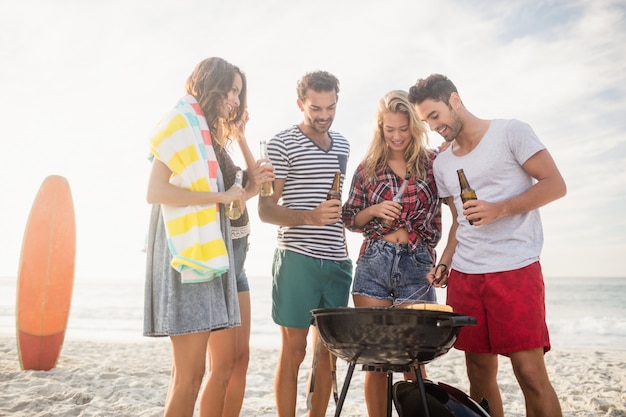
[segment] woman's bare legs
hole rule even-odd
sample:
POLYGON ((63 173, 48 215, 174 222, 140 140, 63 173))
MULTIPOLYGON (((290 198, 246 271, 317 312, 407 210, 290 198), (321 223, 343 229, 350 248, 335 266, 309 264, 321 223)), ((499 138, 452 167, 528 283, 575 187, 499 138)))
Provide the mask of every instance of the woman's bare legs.
POLYGON ((195 405, 199 390, 200 390, 205 370, 205 363, 207 344, 209 337, 209 332, 202 332, 170 337, 172 345, 172 366, 171 377, 165 406, 164 417, 192 417, 194 412, 195 405))
MULTIPOLYGON (((377 372, 369 371, 365 373, 364 386, 364 393, 369 417, 385 417, 387 414, 387 395, 380 395, 387 392, 387 373, 383 372, 377 372)), ((392 305, 391 301, 376 299, 360 295, 353 295, 353 299, 355 307, 370 307, 381 306, 388 307, 392 305)))
POLYGON ((250 295, 249 291, 238 292, 239 305, 241 316, 241 325, 232 329, 220 331, 212 333, 209 342, 210 350, 215 346, 227 346, 230 342, 232 336, 228 334, 234 331, 236 344, 235 353, 235 362, 230 379, 227 387, 223 412, 221 417, 239 417, 244 397, 246 385, 246 377, 249 360, 249 349, 251 310, 250 295))
MULTIPOLYGON (((387 387, 388 381, 386 372, 377 372, 369 371, 365 373, 364 386, 365 398, 369 417, 386 417, 388 400, 387 395, 380 394, 387 391, 387 387)), ((353 295, 353 299, 355 307, 390 307, 393 303, 388 300, 382 300, 359 295, 353 295)), ((415 373, 407 373, 403 376, 408 380, 415 380, 415 373)), ((426 378, 426 371, 424 365, 420 365, 420 370, 423 378, 426 378)))
POLYGON ((221 417, 223 412, 227 388, 234 368, 236 355, 235 348, 235 344, 236 336, 235 329, 227 329, 212 332, 208 344, 208 349, 206 353, 209 359, 209 369, 200 399, 199 408, 199 417, 221 417), (210 342, 216 335, 220 339, 219 343, 210 342))

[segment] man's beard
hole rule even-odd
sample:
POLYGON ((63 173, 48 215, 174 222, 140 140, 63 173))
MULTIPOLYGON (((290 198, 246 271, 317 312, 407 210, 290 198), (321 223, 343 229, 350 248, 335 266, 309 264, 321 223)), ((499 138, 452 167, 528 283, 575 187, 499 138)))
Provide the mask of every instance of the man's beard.
POLYGON ((333 121, 333 119, 329 119, 329 123, 323 128, 319 128, 318 125, 318 119, 309 119, 309 125, 314 132, 318 133, 323 134, 327 133, 331 126, 333 121))

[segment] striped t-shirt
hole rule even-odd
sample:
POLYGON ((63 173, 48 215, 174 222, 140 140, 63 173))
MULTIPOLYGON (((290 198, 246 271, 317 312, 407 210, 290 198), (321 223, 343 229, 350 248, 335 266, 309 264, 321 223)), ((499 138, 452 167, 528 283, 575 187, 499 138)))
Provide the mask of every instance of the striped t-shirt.
MULTIPOLYGON (((335 172, 341 171, 341 187, 345 178, 350 146, 348 142, 340 133, 332 131, 328 132, 332 142, 330 150, 326 152, 320 148, 295 125, 279 133, 268 142, 268 153, 275 170, 276 179, 285 179, 283 191, 279 202, 282 206, 297 210, 312 210, 325 200, 332 185, 335 172)), ((278 231, 278 248, 295 252, 317 258, 335 260, 348 260, 343 229, 341 220, 335 224, 322 226, 304 225, 291 227, 281 226, 278 231)))

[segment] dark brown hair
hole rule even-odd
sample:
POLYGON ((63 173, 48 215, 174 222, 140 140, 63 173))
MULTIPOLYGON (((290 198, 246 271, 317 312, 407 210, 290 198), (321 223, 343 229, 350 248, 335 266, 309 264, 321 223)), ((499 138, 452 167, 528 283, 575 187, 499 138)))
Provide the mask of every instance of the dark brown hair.
POLYGON ((415 85, 411 86, 409 89, 408 99, 411 104, 419 104, 428 99, 444 102, 448 107, 450 97, 453 92, 458 92, 454 84, 446 76, 439 74, 433 74, 425 79, 418 79, 415 85))
POLYGON ((306 74, 298 81, 297 88, 298 98, 304 102, 307 90, 311 89, 316 92, 329 91, 334 91, 337 95, 339 92, 339 81, 335 76, 326 71, 314 71, 306 74))
POLYGON ((223 139, 217 137, 217 127, 220 120, 220 107, 233 85, 235 74, 239 74, 242 79, 242 88, 239 94, 240 106, 230 115, 229 120, 224 120, 226 125, 234 125, 242 119, 247 107, 247 84, 245 74, 236 66, 218 57, 211 57, 199 62, 186 82, 186 89, 187 93, 193 95, 198 102, 203 112, 212 135, 219 142, 223 145, 223 139))

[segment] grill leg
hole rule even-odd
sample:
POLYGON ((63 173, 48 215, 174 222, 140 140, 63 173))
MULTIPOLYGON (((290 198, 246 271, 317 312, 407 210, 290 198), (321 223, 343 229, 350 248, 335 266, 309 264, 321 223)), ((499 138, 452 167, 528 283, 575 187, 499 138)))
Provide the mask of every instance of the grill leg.
POLYGON ((393 384, 393 372, 394 371, 391 370, 387 371, 387 417, 392 417, 392 406, 393 384))
POLYGON ((346 397, 350 382, 353 375, 354 369, 356 365, 356 362, 350 362, 345 379, 343 384, 341 393, 338 401, 336 407, 335 417, 339 417, 342 409, 345 398, 346 397))
POLYGON ((424 382, 421 371, 420 366, 416 366, 415 369, 416 376, 419 390, 422 400, 424 408, 424 417, 431 417, 425 390, 424 382))

